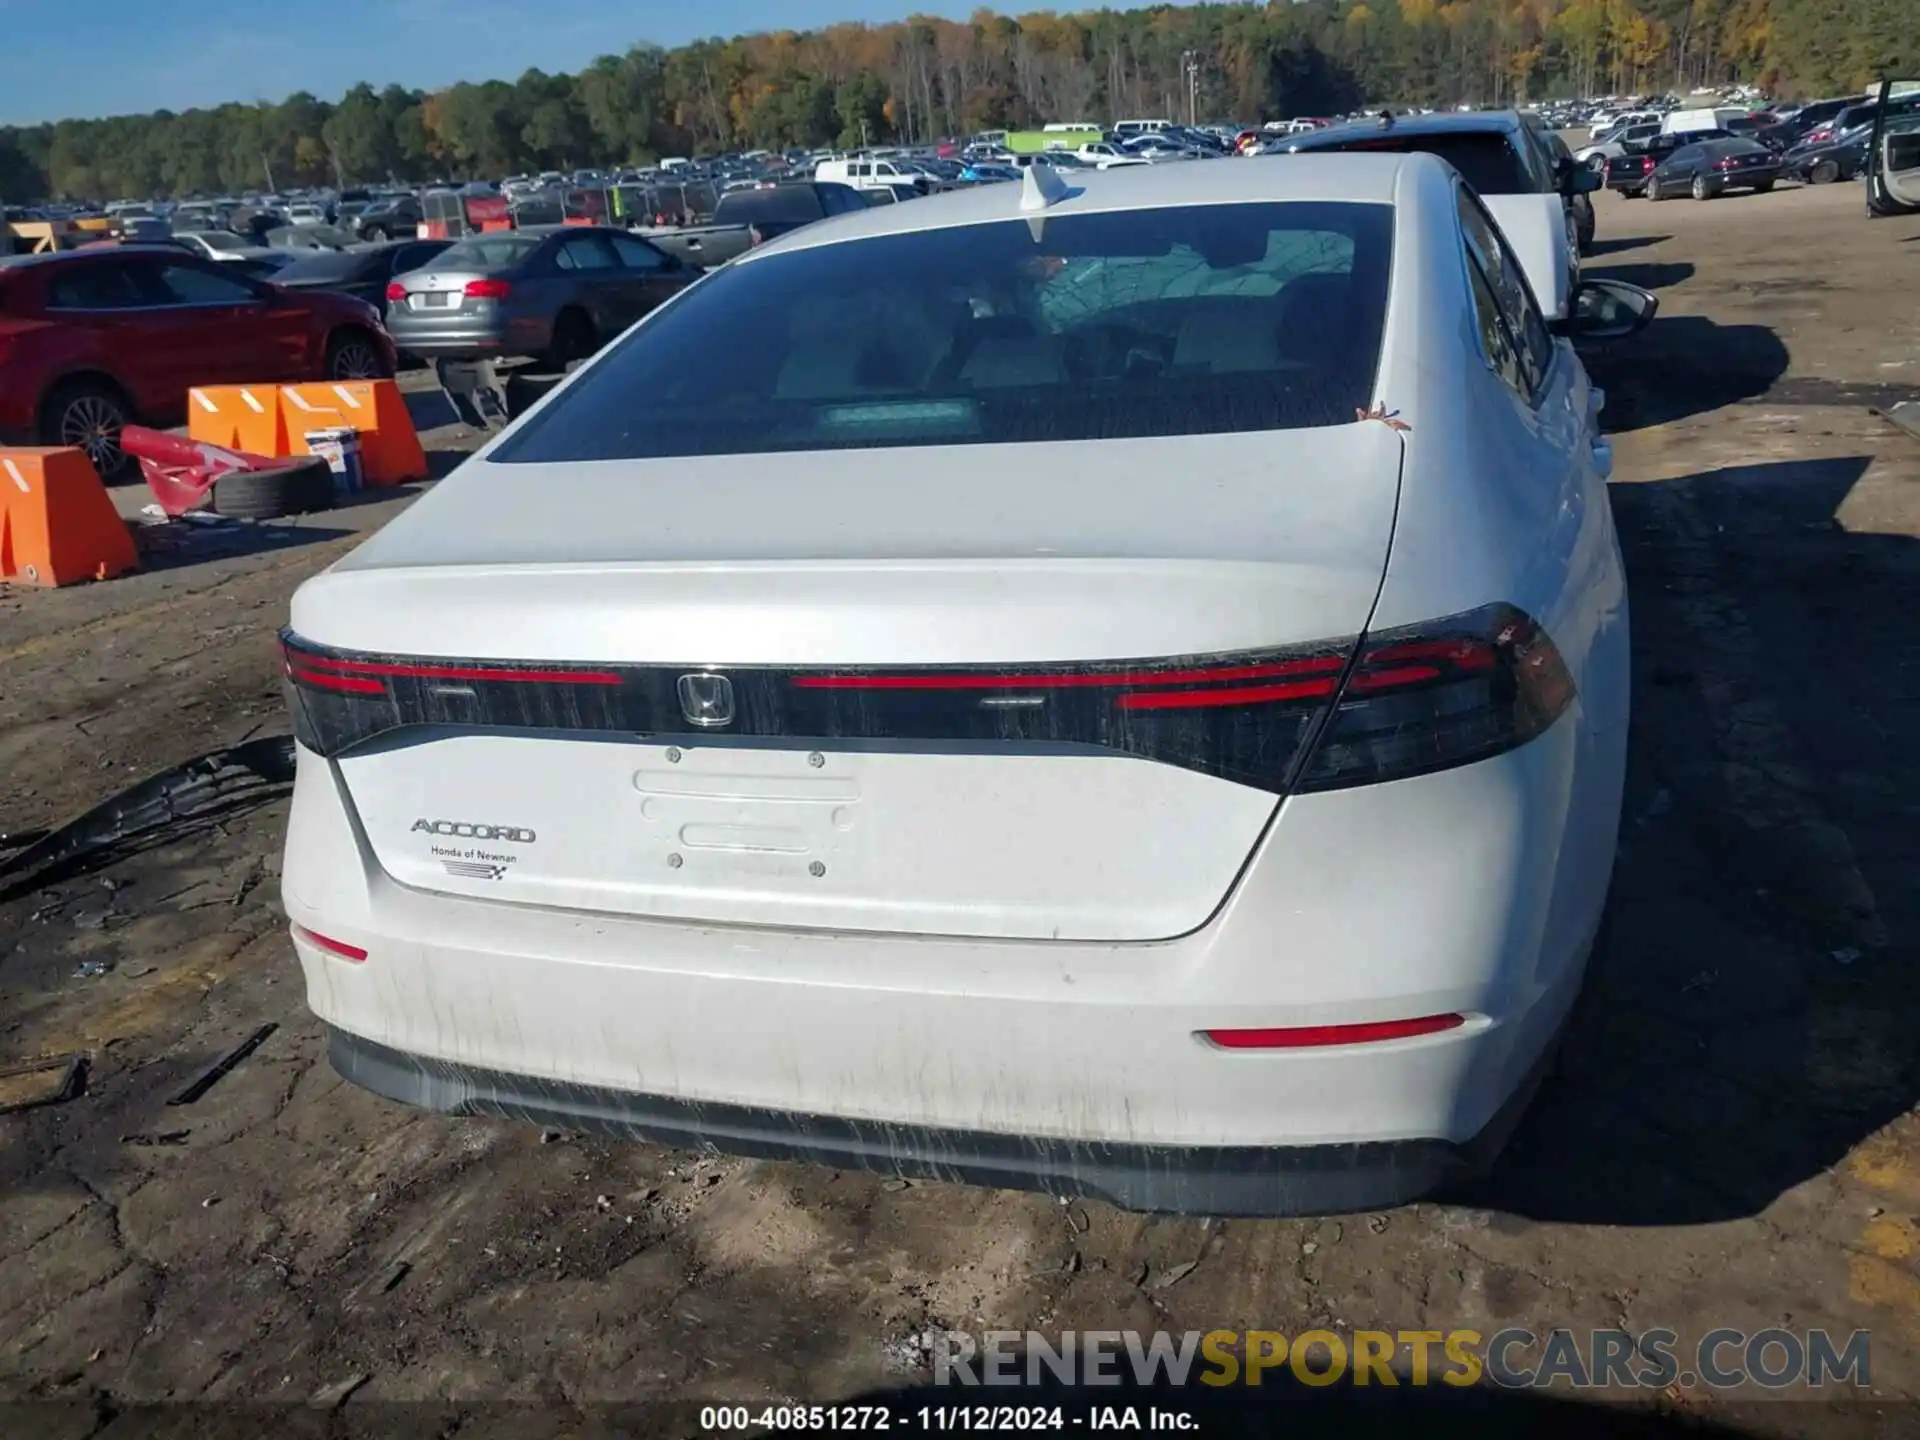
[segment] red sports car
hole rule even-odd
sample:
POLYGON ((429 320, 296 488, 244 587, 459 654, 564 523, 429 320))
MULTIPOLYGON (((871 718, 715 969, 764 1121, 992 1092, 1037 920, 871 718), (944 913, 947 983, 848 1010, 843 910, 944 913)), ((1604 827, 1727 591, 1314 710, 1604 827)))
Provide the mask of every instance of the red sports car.
POLYGON ((191 386, 391 377, 397 357, 376 310, 365 302, 335 293, 283 290, 170 247, 118 246, 0 260, 0 443, 68 445, 85 449, 104 479, 118 478, 132 468, 118 441, 124 424, 172 425, 181 421, 191 386))

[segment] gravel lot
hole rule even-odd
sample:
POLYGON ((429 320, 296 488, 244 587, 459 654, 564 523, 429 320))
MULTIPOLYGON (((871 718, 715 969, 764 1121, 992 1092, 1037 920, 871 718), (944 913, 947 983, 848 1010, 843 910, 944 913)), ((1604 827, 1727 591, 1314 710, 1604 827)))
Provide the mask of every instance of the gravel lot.
MULTIPOLYGON (((1566 1056, 1497 1173, 1476 1192, 1375 1217, 1285 1223, 1146 1218, 1036 1197, 715 1158, 412 1113, 343 1085, 326 1064, 276 906, 282 803, 244 812, 55 886, 0 898, 0 1063, 79 1049, 93 1058, 85 1097, 0 1120, 0 1400, 83 1402, 32 1413, 60 1434, 116 1434, 115 1408, 144 1401, 292 1402, 358 1384, 342 1415, 430 1401, 465 1435, 492 1431, 494 1402, 536 1402, 545 1416, 675 1397, 848 1397, 891 1384, 923 1327, 1074 1329, 1627 1327, 1873 1330, 1873 1390, 1887 1400, 1920 1399, 1920 1123, 1912 1116, 1920 1042, 1920 644, 1909 606, 1920 593, 1920 447, 1871 408, 1920 395, 1920 220, 1866 221, 1852 184, 1695 203, 1598 200, 1600 248, 1588 268, 1658 289, 1663 316, 1639 339, 1591 361, 1617 442, 1615 502, 1633 585, 1636 655, 1633 760, 1611 926, 1566 1056), (197 1104, 164 1103, 217 1057, 267 1022, 279 1029, 197 1104)), ((404 504, 403 496, 275 532, 191 536, 145 575, 65 592, 0 594, 0 832, 55 824, 142 775, 254 733, 284 729, 272 641, 292 589, 404 504)), ((1828 1415, 1676 1388, 1657 1403, 1796 1434, 1828 1415)))

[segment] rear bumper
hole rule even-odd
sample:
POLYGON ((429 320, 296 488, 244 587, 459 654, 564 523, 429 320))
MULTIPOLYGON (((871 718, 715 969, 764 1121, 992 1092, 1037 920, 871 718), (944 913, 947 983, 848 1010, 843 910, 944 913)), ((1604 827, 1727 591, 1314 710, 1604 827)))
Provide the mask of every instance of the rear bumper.
POLYGON ((398 305, 389 305, 386 325, 399 351, 426 359, 477 359, 531 356, 542 353, 551 343, 551 322, 534 317, 497 313, 451 321, 425 317, 430 312, 415 312, 398 305))
POLYGON ((1475 1177, 1492 1162, 1520 1117, 1547 1065, 1545 1054, 1482 1131, 1464 1145, 1429 1139, 1299 1146, 1190 1146, 1069 1140, 872 1121, 685 1100, 511 1074, 402 1052, 333 1028, 328 1049, 334 1069, 351 1083, 403 1104, 454 1115, 498 1117, 686 1148, 712 1148, 735 1155, 811 1162, 836 1168, 1099 1199, 1128 1210, 1230 1217, 1344 1213, 1397 1206, 1475 1177))
POLYGON ((704 924, 513 904, 408 888, 379 867, 335 765, 301 750, 282 883, 292 922, 368 953, 356 963, 294 935, 312 1010, 335 1030, 342 1073, 386 1095, 440 1109, 516 1116, 683 1143, 1113 1198, 1137 1208, 1262 1213, 1351 1208, 1409 1199, 1470 1170, 1499 1140, 1571 1007, 1604 903, 1619 813, 1625 732, 1593 733, 1576 712, 1520 750, 1471 766, 1385 785, 1289 799, 1216 914, 1193 933, 1161 942, 1022 941, 704 924), (1306 1049, 1220 1050, 1200 1033, 1214 1028, 1336 1025, 1450 1013, 1469 1017, 1455 1030, 1384 1042, 1306 1049))

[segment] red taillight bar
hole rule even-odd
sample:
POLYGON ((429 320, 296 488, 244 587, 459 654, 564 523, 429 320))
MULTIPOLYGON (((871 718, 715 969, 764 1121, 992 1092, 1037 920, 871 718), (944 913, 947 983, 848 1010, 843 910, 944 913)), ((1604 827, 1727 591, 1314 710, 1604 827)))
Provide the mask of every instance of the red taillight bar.
POLYGON ((505 299, 509 294, 512 286, 505 280, 481 278, 466 282, 463 293, 467 297, 479 299, 505 299))
POLYGON ((364 963, 368 958, 368 952, 364 949, 318 933, 297 924, 292 927, 294 934, 319 948, 340 958, 356 963, 364 963))
POLYGON ((533 669, 336 659, 289 647, 284 650, 289 673, 298 682, 357 693, 378 693, 384 688, 370 679, 346 684, 355 677, 439 679, 533 683, 620 685, 623 678, 615 672, 565 669, 533 669))
POLYGON ((328 674, 310 670, 290 659, 285 665, 286 673, 296 684, 343 693, 380 695, 385 693, 385 687, 379 681, 353 676, 328 674))
POLYGON ((1150 710, 1205 708, 1326 697, 1334 693, 1338 677, 1326 677, 1271 685, 1200 690, 1136 692, 1120 696, 1116 703, 1123 710, 1150 710))
POLYGON ((1029 672, 868 675, 856 674, 795 676, 790 683, 801 689, 896 690, 961 690, 1013 688, 1039 689, 1125 685, 1202 684, 1298 675, 1337 674, 1346 664, 1343 656, 1329 655, 1259 664, 1188 669, 1061 673, 1029 672))
POLYGON ((1445 1014, 1402 1020, 1323 1026, 1208 1030, 1201 1033, 1216 1046, 1227 1049, 1294 1049, 1374 1043, 1442 1032, 1463 1026, 1466 1018, 1459 1014, 1445 1014))

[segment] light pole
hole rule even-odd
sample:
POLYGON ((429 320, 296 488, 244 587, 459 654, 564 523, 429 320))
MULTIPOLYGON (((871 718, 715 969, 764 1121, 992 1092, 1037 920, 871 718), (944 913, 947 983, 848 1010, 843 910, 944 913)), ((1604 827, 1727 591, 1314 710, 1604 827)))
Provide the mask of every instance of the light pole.
POLYGON ((1190 127, 1197 124, 1197 94, 1200 58, 1198 51, 1188 50, 1182 54, 1182 65, 1186 76, 1189 106, 1189 118, 1188 123, 1190 127))

